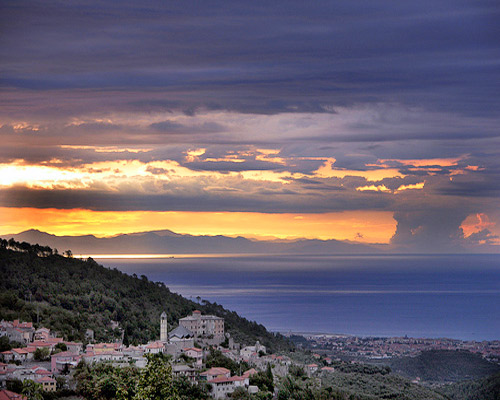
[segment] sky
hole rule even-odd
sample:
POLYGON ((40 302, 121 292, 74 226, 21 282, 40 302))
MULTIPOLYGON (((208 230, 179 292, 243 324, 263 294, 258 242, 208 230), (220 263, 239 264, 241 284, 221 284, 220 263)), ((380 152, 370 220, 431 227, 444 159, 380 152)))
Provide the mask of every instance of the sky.
POLYGON ((3 1, 0 8, 0 233, 16 233, 33 228, 56 234, 94 234, 98 236, 169 228, 179 233, 241 235, 253 238, 319 238, 383 244, 401 251, 500 252, 500 5, 497 1, 425 0, 416 2, 370 1, 103 1, 3 1))

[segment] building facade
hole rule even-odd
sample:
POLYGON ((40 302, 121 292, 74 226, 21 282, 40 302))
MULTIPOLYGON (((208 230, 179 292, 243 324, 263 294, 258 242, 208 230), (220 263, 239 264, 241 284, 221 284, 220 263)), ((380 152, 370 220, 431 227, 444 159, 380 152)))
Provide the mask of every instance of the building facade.
POLYGON ((190 331, 197 337, 211 337, 222 340, 224 337, 224 319, 216 316, 210 315, 202 315, 200 311, 196 310, 189 316, 179 319, 179 325, 184 327, 190 331))

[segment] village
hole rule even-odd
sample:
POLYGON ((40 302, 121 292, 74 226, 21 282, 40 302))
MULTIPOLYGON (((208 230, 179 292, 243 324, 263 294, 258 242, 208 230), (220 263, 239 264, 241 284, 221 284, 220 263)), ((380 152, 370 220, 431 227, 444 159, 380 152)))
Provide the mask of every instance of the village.
MULTIPOLYGON (((177 328, 168 331, 167 315, 164 311, 159 318, 160 328, 160 339, 136 346, 124 346, 122 342, 104 343, 94 343, 92 330, 87 330, 86 334, 87 344, 66 341, 44 326, 35 329, 32 322, 22 322, 18 320, 0 322, 0 337, 6 336, 10 342, 20 343, 25 347, 19 347, 0 353, 0 389, 7 387, 7 382, 15 380, 20 381, 31 380, 42 385, 44 391, 55 391, 63 387, 71 387, 71 371, 82 361, 90 365, 101 362, 110 363, 115 366, 125 366, 134 365, 139 368, 144 368, 147 363, 146 355, 162 353, 171 357, 172 373, 174 377, 184 376, 192 383, 206 383, 213 398, 221 399, 232 393, 238 388, 242 388, 250 393, 258 393, 258 387, 250 384, 250 377, 260 371, 265 371, 270 365, 275 379, 286 376, 293 361, 286 355, 268 354, 266 347, 257 341, 254 345, 244 347, 234 341, 224 328, 224 319, 213 315, 204 315, 196 309, 192 314, 180 319, 177 328), (244 362, 252 368, 232 376, 230 370, 221 366, 206 367, 205 360, 212 350, 218 350, 226 357, 236 362, 244 362)), ((327 365, 331 360, 327 356, 321 365, 313 364, 300 365, 308 376, 333 372, 334 368, 327 365)), ((10 391, 3 390, 4 399, 19 398, 21 397, 6 397, 10 391)))

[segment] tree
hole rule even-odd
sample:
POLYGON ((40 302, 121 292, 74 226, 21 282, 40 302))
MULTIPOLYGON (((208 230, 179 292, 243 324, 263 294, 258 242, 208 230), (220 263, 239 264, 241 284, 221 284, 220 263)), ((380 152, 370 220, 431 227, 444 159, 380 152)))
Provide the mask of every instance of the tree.
POLYGON ((62 342, 55 344, 55 349, 58 349, 62 351, 63 352, 68 350, 66 344, 62 342))
POLYGON ((23 387, 21 393, 22 395, 26 396, 28 400, 43 400, 43 389, 42 385, 33 381, 28 379, 23 382, 23 387))
POLYGON ((70 258, 74 257, 73 256, 73 254, 71 250, 67 250, 62 253, 67 257, 70 258))
POLYGON ((205 384, 193 384, 187 377, 183 376, 175 379, 174 384, 181 400, 207 400, 212 399, 207 388, 205 384))
POLYGON ((1 336, 0 339, 0 352, 11 350, 12 346, 10 344, 9 338, 6 336, 1 336))
POLYGON ((173 383, 172 372, 171 366, 162 354, 157 354, 155 355, 146 355, 148 362, 146 367, 141 371, 141 375, 137 387, 137 392, 133 400, 180 400, 176 388, 173 383))
POLYGON ((274 393, 274 385, 273 381, 272 372, 271 371, 271 376, 264 372, 260 372, 255 374, 250 377, 250 385, 253 385, 258 387, 261 391, 274 393))
POLYGON ((251 397, 249 393, 244 388, 240 387, 237 387, 231 395, 230 394, 231 399, 246 400, 251 400, 251 397))
POLYGON ((50 354, 50 350, 47 348, 37 348, 34 353, 34 359, 37 361, 45 361, 49 359, 50 354))

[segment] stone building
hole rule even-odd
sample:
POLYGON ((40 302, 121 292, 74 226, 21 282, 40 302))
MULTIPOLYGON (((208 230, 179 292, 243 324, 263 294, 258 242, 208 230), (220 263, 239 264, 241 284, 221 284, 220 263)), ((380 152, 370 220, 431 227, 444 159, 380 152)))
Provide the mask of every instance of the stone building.
POLYGON ((210 315, 202 315, 200 311, 195 310, 191 316, 184 317, 179 320, 179 325, 184 327, 190 331, 197 337, 212 337, 215 339, 224 340, 224 319, 216 316, 210 315))
POLYGON ((163 342, 168 342, 168 331, 167 314, 164 312, 163 311, 160 317, 160 341, 163 342))

